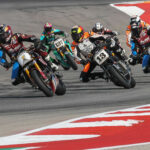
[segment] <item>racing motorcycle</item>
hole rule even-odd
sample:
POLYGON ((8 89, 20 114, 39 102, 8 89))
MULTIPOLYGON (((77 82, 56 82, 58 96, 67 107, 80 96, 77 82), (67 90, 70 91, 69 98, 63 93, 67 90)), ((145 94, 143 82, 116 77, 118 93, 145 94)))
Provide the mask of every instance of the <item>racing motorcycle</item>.
POLYGON ((70 68, 70 66, 73 70, 77 70, 78 68, 78 67, 75 61, 72 51, 70 44, 67 40, 63 39, 64 38, 57 37, 54 42, 54 46, 56 50, 57 51, 53 51, 54 54, 57 60, 65 70, 69 70, 70 68))
POLYGON ((95 40, 100 38, 90 37, 89 39, 85 39, 82 43, 79 44, 79 49, 82 51, 86 51, 88 54, 88 60, 92 62, 93 61, 99 66, 103 69, 106 75, 107 79, 110 79, 115 85, 124 87, 125 88, 131 88, 135 87, 136 83, 132 75, 132 73, 128 63, 122 60, 112 51, 108 48, 115 46, 115 44, 116 44, 114 40, 111 40, 114 42, 110 42, 109 40, 109 44, 103 41, 97 40, 95 40))
POLYGON ((17 60, 21 68, 23 77, 24 77, 25 81, 26 81, 32 85, 32 86, 37 87, 43 92, 46 96, 51 97, 55 94, 58 95, 64 95, 66 92, 66 88, 59 74, 55 73, 51 68, 43 59, 39 54, 35 52, 35 50, 34 46, 30 46, 27 50, 21 49, 19 52, 17 56, 17 60))

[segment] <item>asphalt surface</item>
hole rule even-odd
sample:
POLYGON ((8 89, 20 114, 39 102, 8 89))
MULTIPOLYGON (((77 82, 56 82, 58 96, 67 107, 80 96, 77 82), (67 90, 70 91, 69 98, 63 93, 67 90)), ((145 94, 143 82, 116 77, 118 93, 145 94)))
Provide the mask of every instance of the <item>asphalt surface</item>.
MULTIPOLYGON (((15 87, 11 85, 11 69, 7 71, 0 67, 0 136, 4 136, 14 134, 44 126, 80 116, 124 108, 146 104, 150 102, 149 96, 150 84, 150 80, 149 75, 143 74, 140 64, 137 66, 132 68, 134 76, 137 82, 137 86, 133 89, 125 89, 115 86, 110 82, 108 83, 101 79, 87 83, 81 83, 78 78, 83 67, 79 67, 79 71, 68 70, 70 71, 63 71, 64 77, 64 81, 67 87, 67 93, 63 96, 55 96, 52 98, 45 97, 43 93, 32 89, 28 84, 22 84, 15 87)), ((105 26, 111 29, 119 32, 119 37, 122 45, 126 50, 129 55, 129 50, 125 43, 125 29, 129 22, 129 16, 109 6, 109 3, 120 2, 124 2, 120 0, 91 0, 93 1, 85 0, 76 1, 64 0, 43 0, 42 2, 39 0, 24 1, 14 0, 7 0, 3 1, 0 1, 0 24, 5 23, 11 25, 14 32, 18 32, 30 34, 34 34, 39 37, 42 31, 44 23, 48 21, 53 23, 54 26, 69 33, 72 26, 76 24, 80 24, 88 31, 92 28, 95 23, 99 21, 105 26)), ((149 150, 149 146, 142 146, 142 150, 149 150)), ((141 150, 140 146, 131 149, 141 150)), ((129 148, 125 148, 122 150, 126 150, 129 148)))

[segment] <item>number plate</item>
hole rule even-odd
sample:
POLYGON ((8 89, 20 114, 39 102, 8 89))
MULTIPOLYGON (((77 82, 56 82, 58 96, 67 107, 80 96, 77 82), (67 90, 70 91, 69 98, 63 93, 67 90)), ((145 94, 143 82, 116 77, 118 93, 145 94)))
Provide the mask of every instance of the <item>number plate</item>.
POLYGON ((61 39, 56 39, 58 40, 54 41, 54 46, 57 48, 64 47, 65 43, 64 43, 63 39, 59 38, 61 39))
POLYGON ((27 52, 23 52, 19 54, 17 59, 19 64, 23 67, 24 65, 31 61, 32 61, 32 59, 29 53, 27 52))
POLYGON ((104 63, 102 62, 105 62, 109 57, 108 53, 104 50, 102 50, 96 54, 94 58, 96 62, 100 65, 104 63))
POLYGON ((83 42, 78 45, 79 49, 82 51, 84 51, 88 53, 92 51, 94 48, 94 44, 92 43, 87 39, 86 38, 83 42))

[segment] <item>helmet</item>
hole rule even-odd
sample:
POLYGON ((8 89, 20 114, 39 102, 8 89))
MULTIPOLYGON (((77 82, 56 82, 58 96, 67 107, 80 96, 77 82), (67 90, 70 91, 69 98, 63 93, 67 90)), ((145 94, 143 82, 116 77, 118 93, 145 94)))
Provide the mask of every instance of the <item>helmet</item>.
POLYGON ((94 27, 97 33, 98 32, 102 32, 103 26, 100 22, 97 22, 94 27))
POLYGON ((51 34, 52 28, 52 24, 50 23, 46 23, 44 26, 44 32, 47 34, 51 34))
POLYGON ((139 37, 140 34, 142 30, 142 25, 137 23, 133 23, 131 26, 131 31, 133 36, 138 37, 139 37))
POLYGON ((84 31, 83 27, 79 26, 80 25, 76 25, 72 27, 71 31, 71 35, 73 40, 78 43, 81 42, 84 36, 84 31))
POLYGON ((131 15, 130 21, 130 25, 132 25, 134 23, 140 24, 141 22, 141 20, 139 16, 135 15, 133 15, 132 17, 131 15))
POLYGON ((10 26, 8 25, 3 24, 1 25, 0 26, 0 38, 1 42, 2 42, 6 43, 10 41, 12 34, 13 34, 10 26))

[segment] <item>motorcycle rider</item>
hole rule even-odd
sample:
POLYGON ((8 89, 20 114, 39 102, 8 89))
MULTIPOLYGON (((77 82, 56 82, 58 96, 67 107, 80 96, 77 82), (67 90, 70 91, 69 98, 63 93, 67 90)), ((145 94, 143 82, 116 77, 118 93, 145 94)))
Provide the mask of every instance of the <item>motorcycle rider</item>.
MULTIPOLYGON (((11 77, 13 86, 14 85, 18 85, 16 84, 23 83, 25 78, 21 77, 21 69, 18 62, 14 59, 17 55, 20 50, 22 49, 26 49, 23 44, 23 42, 31 42, 35 44, 36 47, 38 39, 33 35, 29 35, 20 33, 17 33, 13 34, 11 27, 8 25, 3 24, 1 25, 0 26, 0 54, 1 65, 7 69, 8 69, 13 65, 12 71, 12 75, 11 77), (7 54, 11 61, 12 62, 8 62, 5 55, 7 54)), ((40 49, 39 51, 38 49, 38 53, 45 58, 48 54, 40 49)))
POLYGON ((116 45, 112 48, 109 50, 112 50, 118 57, 119 55, 119 58, 126 61, 128 59, 126 55, 125 54, 125 48, 124 50, 121 46, 121 43, 120 43, 118 38, 116 36, 118 35, 117 31, 113 31, 109 29, 104 27, 100 22, 96 22, 94 26, 90 32, 91 37, 92 36, 96 34, 101 35, 111 35, 110 38, 107 38, 107 43, 109 39, 111 43, 112 38, 111 40, 111 36, 114 36, 114 38, 113 38, 118 45, 116 45), (118 46, 119 44, 119 48, 118 46))
POLYGON ((139 16, 135 15, 133 15, 133 17, 132 15, 130 19, 130 23, 127 27, 126 32, 126 42, 127 46, 131 48, 131 53, 129 57, 130 57, 129 62, 131 65, 135 65, 136 64, 141 63, 141 59, 143 59, 137 55, 141 52, 136 48, 136 44, 132 38, 138 36, 139 36, 138 30, 144 30, 150 25, 141 20, 139 16), (137 29, 138 32, 136 32, 137 29), (135 26, 135 30, 134 28, 135 26))
POLYGON ((132 49, 132 55, 134 55, 134 57, 136 57, 137 60, 138 58, 139 53, 141 53, 143 54, 142 63, 142 68, 144 73, 149 73, 150 71, 150 65, 149 67, 150 63, 150 26, 148 26, 145 28, 143 28, 141 24, 137 23, 133 23, 131 26, 132 36, 131 34, 132 42, 133 43, 135 44, 131 46, 135 48, 132 49))
POLYGON ((96 63, 87 61, 87 57, 83 54, 85 52, 80 51, 79 47, 77 46, 81 43, 86 39, 90 37, 90 34, 89 33, 84 31, 83 27, 78 25, 76 25, 72 27, 71 32, 72 40, 73 38, 72 46, 71 46, 76 60, 78 64, 82 64, 84 67, 84 68, 80 75, 80 78, 82 82, 87 82, 91 79, 95 79, 96 77, 101 78, 105 77, 103 72, 99 72, 91 73, 94 69, 96 67, 96 63))
POLYGON ((91 36, 95 34, 105 35, 106 34, 117 36, 119 34, 115 31, 113 31, 109 29, 104 27, 100 22, 99 22, 95 23, 95 24, 91 31, 90 30, 90 34, 91 36))
MULTIPOLYGON (((49 54, 53 49, 53 52, 58 56, 56 57, 60 57, 58 53, 53 44, 54 40, 55 40, 55 36, 58 35, 64 36, 67 37, 68 35, 67 33, 58 29, 53 28, 53 25, 51 23, 47 22, 46 24, 45 22, 44 29, 40 38, 40 39, 42 43, 46 48, 45 51, 47 51, 49 54)), ((58 66, 56 65, 60 64, 56 61, 58 60, 56 60, 50 56, 50 61, 52 64, 52 65, 56 67, 56 71, 58 68, 58 66)))

